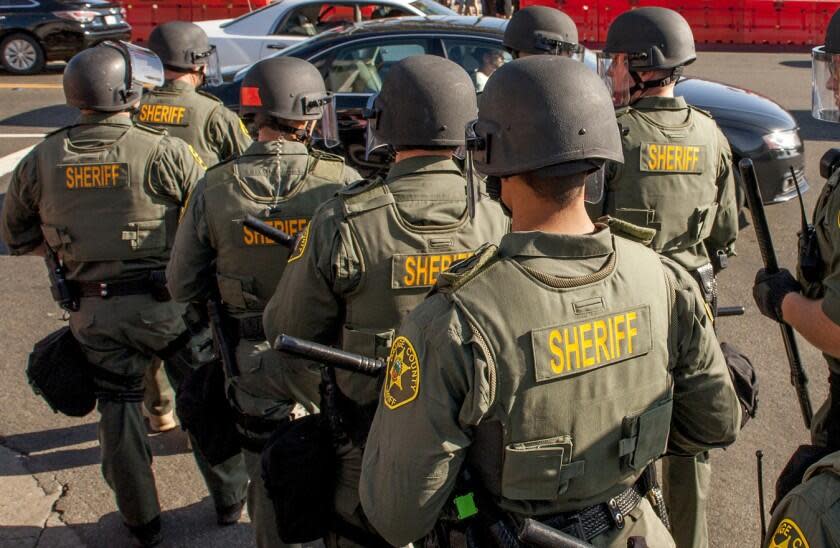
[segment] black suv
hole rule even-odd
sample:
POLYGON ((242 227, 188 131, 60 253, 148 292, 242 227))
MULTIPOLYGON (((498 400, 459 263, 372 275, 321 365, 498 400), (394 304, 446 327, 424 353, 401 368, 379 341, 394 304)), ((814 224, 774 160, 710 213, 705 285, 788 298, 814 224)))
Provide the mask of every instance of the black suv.
POLYGON ((125 12, 118 4, 104 0, 0 0, 0 64, 8 71, 14 74, 30 74, 40 72, 48 60, 67 60, 80 51, 105 40, 130 40, 131 28, 125 20, 125 12))

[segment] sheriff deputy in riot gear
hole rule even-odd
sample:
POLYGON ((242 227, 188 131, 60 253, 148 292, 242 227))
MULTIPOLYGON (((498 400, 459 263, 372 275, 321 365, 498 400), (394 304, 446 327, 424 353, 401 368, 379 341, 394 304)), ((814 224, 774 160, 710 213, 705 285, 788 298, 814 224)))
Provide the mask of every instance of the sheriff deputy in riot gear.
MULTIPOLYGON (((384 80, 380 93, 372 99, 367 110, 370 147, 385 145, 395 148, 396 160, 385 179, 359 181, 322 206, 304 234, 262 318, 270 341, 283 333, 338 347, 370 357, 387 357, 398 323, 424 296, 451 264, 470 256, 483 242, 497 242, 508 229, 508 220, 498 205, 485 199, 472 219, 466 207, 466 182, 452 155, 464 142, 464 124, 476 115, 475 90, 468 74, 460 66, 439 56, 413 56, 394 64, 384 80)), ((367 529, 358 496, 358 483, 364 440, 378 400, 377 379, 336 370, 337 386, 354 408, 353 417, 345 417, 351 443, 338 449, 339 466, 335 504, 337 517, 358 529, 367 529)), ((334 535, 326 542, 330 546, 352 545, 349 540, 334 535)))
POLYGON ((526 7, 514 13, 506 27, 503 39, 503 44, 506 50, 516 58, 544 54, 563 55, 582 61, 585 49, 578 41, 578 31, 575 23, 569 16, 561 11, 551 7, 534 5, 526 7))
POLYGON ((228 336, 235 346, 240 376, 227 379, 233 390, 231 404, 236 414, 245 460, 251 480, 248 490, 248 510, 255 528, 257 545, 262 548, 283 546, 276 528, 273 508, 261 478, 260 456, 264 443, 280 422, 288 420, 296 400, 311 410, 316 410, 318 374, 296 369, 284 373, 277 354, 271 350, 262 328, 262 312, 284 270, 290 252, 241 224, 248 213, 294 236, 306 228, 315 210, 348 183, 361 178, 355 170, 346 166, 340 157, 308 148, 317 123, 335 125, 333 101, 318 70, 308 62, 290 56, 262 60, 250 69, 241 84, 241 111, 257 131, 257 140, 241 155, 210 169, 191 197, 189 206, 180 224, 167 277, 173 297, 180 302, 206 302, 217 286, 221 299, 235 329, 228 336), (312 392, 296 392, 294 386, 312 387, 312 392), (300 376, 309 378, 293 382, 289 380, 300 376))
POLYGON ((47 245, 60 255, 79 302, 79 309, 69 314, 69 325, 94 370, 103 370, 102 376, 94 372, 100 416, 99 431, 103 476, 114 493, 123 521, 143 547, 160 543, 160 508, 151 466, 152 456, 141 411, 144 373, 156 355, 169 354, 187 330, 183 319, 184 307, 171 300, 153 281, 153 272, 162 273, 168 259, 180 211, 203 171, 189 145, 160 131, 132 123, 131 112, 139 102, 144 85, 160 85, 163 81, 163 69, 153 52, 127 44, 108 42, 75 55, 64 70, 63 83, 67 104, 81 109, 81 116, 75 124, 52 133, 20 162, 14 173, 3 206, 0 234, 13 255, 40 254, 47 245))
MULTIPOLYGON (((685 66, 696 59, 692 30, 685 19, 675 11, 657 7, 646 7, 620 14, 609 27, 605 48, 599 59, 599 72, 612 90, 624 153, 624 164, 610 163, 606 166, 606 189, 604 203, 588 208, 593 219, 605 214, 639 226, 657 230, 650 247, 677 262, 695 277, 714 312, 716 301, 715 273, 725 265, 726 258, 731 255, 738 230, 738 215, 731 152, 728 142, 709 114, 687 104, 683 98, 674 96, 674 88, 685 66)), ((663 486, 677 544, 682 548, 703 548, 708 545, 705 504, 711 471, 707 455, 699 455, 697 459, 665 458, 663 470, 663 486)))
POLYGON ((596 75, 579 62, 556 56, 536 56, 507 63, 491 78, 479 100, 479 114, 468 135, 477 171, 500 180, 500 200, 512 214, 512 233, 503 237, 499 246, 487 245, 440 277, 431 295, 404 320, 392 345, 382 395, 365 450, 359 494, 367 517, 388 542, 399 547, 428 533, 449 500, 460 469, 468 465, 510 524, 529 515, 597 546, 626 547, 629 537, 644 536, 649 546, 674 546, 670 535, 644 496, 643 473, 665 450, 686 456, 734 442, 741 411, 707 311, 695 282, 679 265, 589 219, 584 204, 586 178, 606 161, 622 162, 621 144, 608 93, 596 75))
MULTIPOLYGON (((840 281, 837 270, 840 256, 840 225, 837 220, 837 213, 840 209, 840 193, 837 189, 840 178, 840 170, 836 169, 837 157, 830 159, 831 150, 823 158, 830 175, 817 201, 813 216, 816 245, 800 247, 797 278, 784 268, 772 276, 762 269, 757 273, 753 293, 758 309, 768 318, 788 324, 823 353, 829 368, 829 396, 814 416, 811 428, 812 446, 802 446, 794 455, 777 483, 777 499, 766 541, 766 546, 809 546, 819 548, 835 545, 840 531, 840 432, 840 281), (804 482, 788 493, 780 492, 780 484, 800 483, 804 482), (803 468, 811 465, 802 477, 803 468)), ((832 16, 826 31, 824 44, 812 50, 812 115, 819 120, 840 123, 840 10, 832 16)))
POLYGON ((211 46, 203 29, 193 23, 180 21, 162 23, 154 29, 149 36, 148 47, 159 56, 164 65, 166 81, 164 85, 144 95, 136 114, 136 121, 166 130, 171 135, 182 139, 193 146, 208 168, 244 152, 251 143, 250 134, 235 113, 225 107, 219 99, 198 89, 205 83, 214 85, 222 82, 215 46, 211 46))

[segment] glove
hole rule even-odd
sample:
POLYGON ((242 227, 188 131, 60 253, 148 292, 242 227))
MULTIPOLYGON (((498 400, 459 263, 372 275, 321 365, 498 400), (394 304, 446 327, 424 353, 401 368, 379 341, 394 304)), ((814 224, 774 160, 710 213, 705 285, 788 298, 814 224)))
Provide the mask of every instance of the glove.
POLYGON ((763 315, 778 322, 783 322, 781 306, 784 298, 788 293, 801 291, 802 287, 787 269, 782 269, 774 274, 770 274, 763 268, 757 272, 753 289, 753 297, 758 308, 763 315))

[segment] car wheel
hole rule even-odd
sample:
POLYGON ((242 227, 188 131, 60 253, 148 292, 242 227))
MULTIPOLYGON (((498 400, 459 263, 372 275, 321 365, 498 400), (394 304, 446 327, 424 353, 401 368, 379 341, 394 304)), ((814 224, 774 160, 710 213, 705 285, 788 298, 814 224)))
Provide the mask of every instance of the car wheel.
POLYGON ((45 67, 45 57, 43 49, 36 39, 26 34, 13 34, 4 39, 0 45, 0 62, 5 69, 14 74, 32 74, 40 72, 45 67))

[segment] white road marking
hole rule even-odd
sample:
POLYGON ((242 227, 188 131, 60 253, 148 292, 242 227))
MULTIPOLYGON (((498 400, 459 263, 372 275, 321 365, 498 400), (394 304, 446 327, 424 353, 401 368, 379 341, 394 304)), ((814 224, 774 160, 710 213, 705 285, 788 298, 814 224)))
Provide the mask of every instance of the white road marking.
MULTIPOLYGON (((35 144, 0 158, 0 178, 14 171, 15 168, 20 161, 25 156, 33 149, 35 144)), ((8 183, 0 184, 0 192, 6 193, 5 192, 8 186, 8 183)))
POLYGON ((0 133, 0 138, 42 138, 47 135, 44 133, 0 133))

